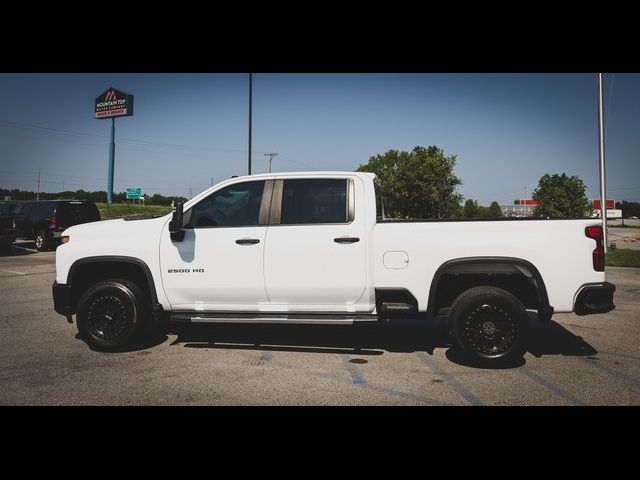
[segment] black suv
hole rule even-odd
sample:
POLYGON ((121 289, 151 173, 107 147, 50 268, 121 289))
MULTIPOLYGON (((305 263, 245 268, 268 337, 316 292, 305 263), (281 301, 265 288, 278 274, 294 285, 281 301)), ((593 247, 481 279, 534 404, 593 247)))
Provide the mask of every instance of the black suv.
POLYGON ((49 201, 24 202, 14 206, 13 211, 17 237, 35 240, 35 244, 38 251, 45 251, 58 245, 61 234, 66 228, 76 225, 100 220, 100 214, 96 206, 93 202, 81 200, 53 200, 49 201))
POLYGON ((12 205, 10 204, 0 203, 0 250, 5 251, 9 251, 15 239, 15 224, 13 220, 12 209, 12 205))

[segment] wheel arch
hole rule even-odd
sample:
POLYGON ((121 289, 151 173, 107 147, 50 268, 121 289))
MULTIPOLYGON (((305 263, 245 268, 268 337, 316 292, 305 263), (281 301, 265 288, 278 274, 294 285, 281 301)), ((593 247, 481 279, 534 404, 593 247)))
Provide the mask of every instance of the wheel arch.
POLYGON ((455 267, 486 264, 488 268, 481 273, 488 274, 496 273, 491 270, 490 265, 510 265, 522 268, 532 276, 536 283, 532 285, 535 288, 538 306, 538 318, 542 321, 548 321, 553 314, 553 308, 549 304, 549 300, 547 290, 542 276, 537 268, 530 262, 524 259, 513 257, 485 256, 480 256, 476 257, 463 257, 449 260, 443 263, 436 271, 433 277, 429 290, 427 309, 428 316, 436 316, 438 308, 438 289, 441 283, 443 276, 455 267))
POLYGON ((80 290, 73 286, 78 284, 78 280, 89 279, 93 280, 103 278, 111 278, 116 277, 122 274, 125 279, 139 283, 143 283, 140 286, 148 295, 153 306, 158 305, 158 299, 153 276, 149 267, 146 263, 138 258, 125 256, 115 256, 108 255, 104 256, 95 256, 82 258, 75 261, 70 267, 67 278, 67 284, 69 284, 73 292, 72 298, 73 311, 76 310, 78 301, 83 292, 90 286, 86 284, 80 286, 80 290), (92 267, 91 271, 88 272, 87 267, 92 267), (133 274, 135 278, 127 278, 133 274))

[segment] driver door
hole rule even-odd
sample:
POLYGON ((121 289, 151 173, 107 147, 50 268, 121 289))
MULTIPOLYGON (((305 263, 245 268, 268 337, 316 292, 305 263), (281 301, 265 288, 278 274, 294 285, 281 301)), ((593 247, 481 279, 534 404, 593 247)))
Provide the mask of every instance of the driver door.
POLYGON ((172 242, 168 229, 168 221, 163 231, 160 247, 160 255, 164 290, 174 310, 217 311, 232 310, 255 311, 268 302, 264 281, 263 256, 272 188, 272 180, 235 183, 216 191, 186 211, 184 215, 184 240, 177 242, 172 242))

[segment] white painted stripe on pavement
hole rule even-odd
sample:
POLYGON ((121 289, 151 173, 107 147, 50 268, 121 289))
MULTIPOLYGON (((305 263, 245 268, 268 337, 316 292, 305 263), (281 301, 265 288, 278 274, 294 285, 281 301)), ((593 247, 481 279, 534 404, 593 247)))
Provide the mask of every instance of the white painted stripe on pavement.
POLYGON ((0 270, 1 271, 5 272, 10 273, 21 275, 26 275, 26 273, 17 271, 9 270, 0 270))

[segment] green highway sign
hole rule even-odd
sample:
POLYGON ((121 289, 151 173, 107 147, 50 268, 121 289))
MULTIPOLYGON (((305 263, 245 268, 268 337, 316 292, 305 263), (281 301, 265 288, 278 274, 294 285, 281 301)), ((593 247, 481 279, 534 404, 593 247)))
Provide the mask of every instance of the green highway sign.
POLYGON ((138 187, 134 188, 127 188, 126 195, 128 200, 129 199, 140 199, 142 193, 142 189, 138 187))

